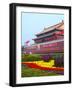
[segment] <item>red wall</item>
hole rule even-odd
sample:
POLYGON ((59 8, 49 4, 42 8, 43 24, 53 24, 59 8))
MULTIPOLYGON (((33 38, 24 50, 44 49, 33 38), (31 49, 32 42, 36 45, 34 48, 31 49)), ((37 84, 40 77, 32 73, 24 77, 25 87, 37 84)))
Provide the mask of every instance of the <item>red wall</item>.
POLYGON ((40 45, 38 46, 39 45, 33 46, 31 46, 24 49, 24 52, 28 53, 32 52, 30 53, 39 53, 37 54, 42 53, 40 54, 44 53, 43 54, 51 52, 64 52, 64 41, 60 41, 62 42, 59 42, 51 44, 40 45))

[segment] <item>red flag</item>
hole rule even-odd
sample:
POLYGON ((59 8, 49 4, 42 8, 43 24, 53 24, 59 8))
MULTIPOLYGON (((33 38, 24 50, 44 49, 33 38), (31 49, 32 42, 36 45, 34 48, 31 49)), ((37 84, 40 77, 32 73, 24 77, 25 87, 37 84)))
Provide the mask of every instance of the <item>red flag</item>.
POLYGON ((29 40, 24 43, 28 44, 30 41, 29 40))

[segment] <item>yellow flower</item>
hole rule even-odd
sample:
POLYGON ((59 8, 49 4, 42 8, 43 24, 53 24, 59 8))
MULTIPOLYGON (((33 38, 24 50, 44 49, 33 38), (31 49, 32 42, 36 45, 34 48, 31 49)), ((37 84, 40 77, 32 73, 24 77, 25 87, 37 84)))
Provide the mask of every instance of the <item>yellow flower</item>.
POLYGON ((36 61, 32 62, 35 63, 39 66, 44 67, 53 67, 54 63, 54 60, 50 60, 49 62, 44 62, 43 60, 41 61, 36 61))

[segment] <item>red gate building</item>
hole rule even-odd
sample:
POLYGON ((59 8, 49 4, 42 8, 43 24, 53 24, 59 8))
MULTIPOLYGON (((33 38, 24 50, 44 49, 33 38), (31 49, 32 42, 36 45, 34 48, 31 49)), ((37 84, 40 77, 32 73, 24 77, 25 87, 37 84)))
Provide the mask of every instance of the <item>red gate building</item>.
POLYGON ((36 38, 32 39, 34 40, 34 44, 29 46, 26 46, 24 49, 24 53, 29 54, 47 54, 53 52, 53 53, 56 52, 60 52, 64 53, 64 21, 63 21, 59 23, 49 27, 45 28, 44 29, 44 30, 36 34, 36 38))

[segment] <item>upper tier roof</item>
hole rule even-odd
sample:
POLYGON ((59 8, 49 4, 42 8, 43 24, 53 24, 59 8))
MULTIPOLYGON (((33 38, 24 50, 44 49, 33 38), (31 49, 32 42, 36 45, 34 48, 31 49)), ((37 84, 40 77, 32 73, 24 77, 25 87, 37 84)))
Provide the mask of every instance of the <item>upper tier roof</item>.
POLYGON ((47 32, 51 31, 55 29, 62 30, 64 30, 64 21, 62 20, 63 21, 59 23, 49 27, 45 28, 44 29, 44 30, 36 34, 37 35, 43 34, 47 32))

